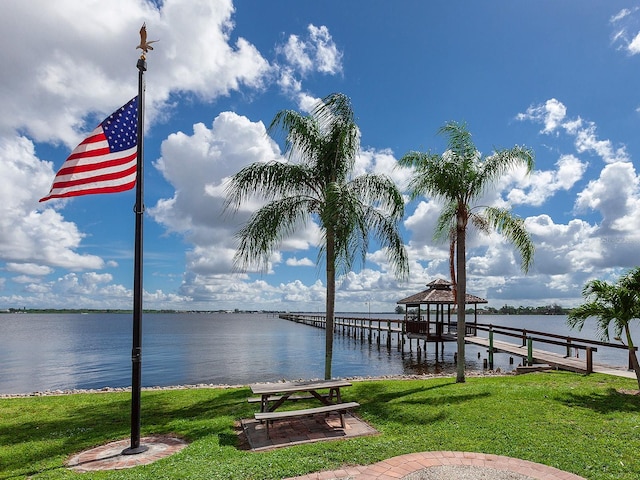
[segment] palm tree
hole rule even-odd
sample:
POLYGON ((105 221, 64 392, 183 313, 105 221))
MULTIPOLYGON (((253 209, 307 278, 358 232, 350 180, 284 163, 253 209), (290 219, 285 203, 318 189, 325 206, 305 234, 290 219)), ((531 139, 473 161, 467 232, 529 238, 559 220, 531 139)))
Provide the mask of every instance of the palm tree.
POLYGON ((609 341, 609 327, 613 322, 613 329, 616 339, 622 342, 621 338, 623 331, 629 351, 629 358, 640 388, 640 368, 630 330, 630 323, 633 319, 640 320, 640 267, 636 267, 621 278, 614 284, 599 280, 593 280, 587 283, 581 292, 587 301, 570 312, 567 319, 567 324, 573 328, 582 329, 587 318, 596 317, 596 327, 601 339, 605 341, 609 341))
POLYGON ((534 247, 523 220, 513 215, 508 209, 474 204, 503 175, 516 166, 523 165, 529 174, 534 166, 534 154, 529 148, 517 146, 510 149, 495 150, 490 156, 482 156, 475 146, 465 125, 449 121, 437 132, 448 136, 448 149, 442 154, 409 152, 398 161, 401 166, 415 168, 409 184, 412 200, 424 194, 443 201, 444 207, 436 224, 435 239, 449 239, 451 255, 456 254, 456 279, 452 278, 455 288, 457 307, 457 345, 458 351, 457 382, 465 382, 465 349, 466 247, 466 233, 469 222, 484 232, 497 231, 516 247, 522 258, 521 268, 526 272, 532 263, 534 247))
POLYGON ((253 163, 233 176, 227 188, 227 207, 238 209, 243 202, 257 194, 267 203, 253 214, 237 234, 239 245, 235 258, 236 265, 243 269, 253 266, 265 267, 282 240, 310 219, 318 223, 323 233, 318 260, 324 257, 326 265, 326 332, 325 379, 331 379, 336 273, 345 273, 351 270, 356 253, 360 253, 363 264, 369 245, 369 235, 371 230, 377 242, 384 248, 392 268, 398 277, 407 278, 408 262, 397 224, 404 216, 404 202, 401 194, 390 178, 380 175, 366 174, 353 178, 352 173, 356 156, 360 148, 360 135, 349 98, 342 94, 336 93, 323 98, 308 116, 287 109, 277 113, 269 127, 269 133, 276 131, 285 133, 285 146, 288 162, 253 163))

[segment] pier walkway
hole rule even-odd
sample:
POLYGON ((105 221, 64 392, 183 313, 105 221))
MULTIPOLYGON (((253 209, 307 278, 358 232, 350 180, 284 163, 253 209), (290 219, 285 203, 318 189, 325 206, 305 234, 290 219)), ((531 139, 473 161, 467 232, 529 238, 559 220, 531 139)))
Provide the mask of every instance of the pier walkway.
MULTIPOLYGON (((560 354, 539 349, 533 347, 532 352, 532 358, 535 363, 547 364, 552 367, 563 370, 571 371, 579 373, 589 373, 586 363, 586 359, 564 356, 560 354)), ((493 350, 497 352, 501 352, 510 354, 524 358, 528 357, 528 347, 503 341, 493 341, 493 350)), ((613 375, 627 378, 636 379, 635 374, 633 371, 595 363, 591 366, 591 372, 613 375)), ((485 337, 475 336, 467 336, 465 339, 466 343, 472 344, 489 348, 489 339, 485 337)))
MULTIPOLYGON (((522 358, 525 365, 546 364, 553 368, 587 374, 594 372, 635 379, 635 374, 631 367, 605 365, 593 361, 594 354, 602 347, 617 349, 628 349, 625 345, 566 336, 537 331, 473 322, 468 322, 466 326, 465 343, 487 348, 489 369, 493 368, 493 353, 498 352, 506 353, 522 358), (567 354, 551 352, 539 346, 555 345, 557 349, 564 350, 567 354), (480 336, 479 332, 486 332, 487 336, 480 336), (505 339, 513 338, 515 343, 505 339)), ((424 343, 424 350, 428 342, 436 342, 436 352, 440 343, 457 341, 456 322, 440 324, 418 321, 409 321, 394 319, 381 319, 335 316, 334 321, 334 331, 370 343, 385 344, 389 350, 394 340, 398 349, 404 352, 406 344, 412 349, 412 341, 417 341, 418 356, 421 352, 420 342, 424 343)), ((324 315, 297 314, 279 314, 280 318, 320 328, 326 328, 326 319, 324 315)))

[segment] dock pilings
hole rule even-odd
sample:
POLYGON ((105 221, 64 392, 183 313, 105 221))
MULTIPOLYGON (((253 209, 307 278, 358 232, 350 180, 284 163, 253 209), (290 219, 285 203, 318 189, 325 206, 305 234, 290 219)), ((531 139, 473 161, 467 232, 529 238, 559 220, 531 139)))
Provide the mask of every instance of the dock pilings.
MULTIPOLYGON (((403 324, 402 320, 388 319, 378 319, 355 317, 348 317, 336 316, 334 319, 334 332, 359 340, 363 343, 366 340, 368 344, 385 345, 387 349, 391 349, 395 343, 398 350, 404 352, 405 342, 403 324)), ((326 318, 322 315, 300 314, 280 314, 279 318, 319 328, 326 328, 326 318)))

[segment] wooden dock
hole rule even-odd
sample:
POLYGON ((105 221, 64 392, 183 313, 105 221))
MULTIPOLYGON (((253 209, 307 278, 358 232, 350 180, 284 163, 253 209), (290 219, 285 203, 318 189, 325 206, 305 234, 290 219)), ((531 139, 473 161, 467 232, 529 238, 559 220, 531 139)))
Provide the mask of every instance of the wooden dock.
MULTIPOLYGON (((392 341, 395 336, 398 349, 403 347, 405 334, 403 321, 395 319, 377 319, 357 317, 352 317, 334 316, 334 331, 338 333, 363 340, 366 338, 369 343, 375 343, 380 344, 384 337, 387 348, 391 348, 392 341)), ((299 314, 280 314, 279 317, 290 321, 320 328, 326 328, 326 317, 323 315, 299 314)))
MULTIPOLYGON (((635 374, 631 368, 604 365, 593 361, 594 354, 602 347, 622 349, 626 349, 625 345, 572 337, 537 331, 473 322, 469 322, 466 326, 465 343, 472 344, 494 350, 489 352, 489 368, 493 368, 493 352, 501 352, 516 356, 524 359, 523 364, 546 364, 553 368, 587 374, 594 372, 635 379, 635 374), (554 345, 566 349, 566 355, 541 349, 540 345, 554 345), (515 344, 504 340, 505 337, 514 339, 515 344), (477 332, 486 332, 487 336, 479 336, 477 332)), ((398 350, 404 352, 406 344, 412 351, 412 341, 416 341, 417 354, 420 359, 422 351, 426 351, 427 343, 435 343, 436 357, 440 345, 443 350, 443 342, 454 342, 458 339, 454 322, 438 326, 436 322, 421 322, 392 319, 382 319, 335 316, 334 321, 335 332, 368 343, 385 344, 389 350, 395 341, 398 350), (416 324, 422 328, 415 329, 416 324)), ((326 319, 324 315, 299 314, 279 314, 280 318, 320 328, 326 328, 326 319)))
MULTIPOLYGON (((570 357, 536 348, 532 348, 532 355, 534 362, 539 363, 547 364, 555 368, 580 373, 588 373, 586 358, 570 357)), ((494 340, 493 343, 493 348, 495 352, 501 352, 511 354, 526 359, 528 356, 528 347, 507 342, 494 340)), ((596 363, 592 363, 592 371, 596 373, 603 373, 622 377, 635 379, 635 372, 596 363)), ((466 343, 472 344, 489 348, 489 338, 477 336, 467 336, 465 339, 466 343)))

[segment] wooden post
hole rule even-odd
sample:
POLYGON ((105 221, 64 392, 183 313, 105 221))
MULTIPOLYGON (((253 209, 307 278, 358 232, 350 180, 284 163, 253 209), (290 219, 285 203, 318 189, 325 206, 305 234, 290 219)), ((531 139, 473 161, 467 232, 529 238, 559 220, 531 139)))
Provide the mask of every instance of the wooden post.
POLYGON ((533 366, 533 352, 532 343, 533 341, 531 336, 527 336, 527 362, 529 366, 533 366))
POLYGON ((586 350, 586 356, 587 374, 589 374, 593 373, 593 352, 592 347, 587 347, 586 350))
POLYGON ((489 335, 489 349, 488 353, 489 361, 489 365, 490 369, 493 369, 494 361, 494 350, 493 346, 494 336, 493 328, 494 327, 490 326, 489 335))
POLYGON ((477 336, 477 332, 478 314, 478 305, 476 302, 474 312, 474 331, 473 335, 476 336, 477 336))
POLYGON ((387 348, 390 349, 391 347, 391 337, 392 333, 391 328, 391 321, 389 320, 386 322, 388 323, 387 340, 387 348))

